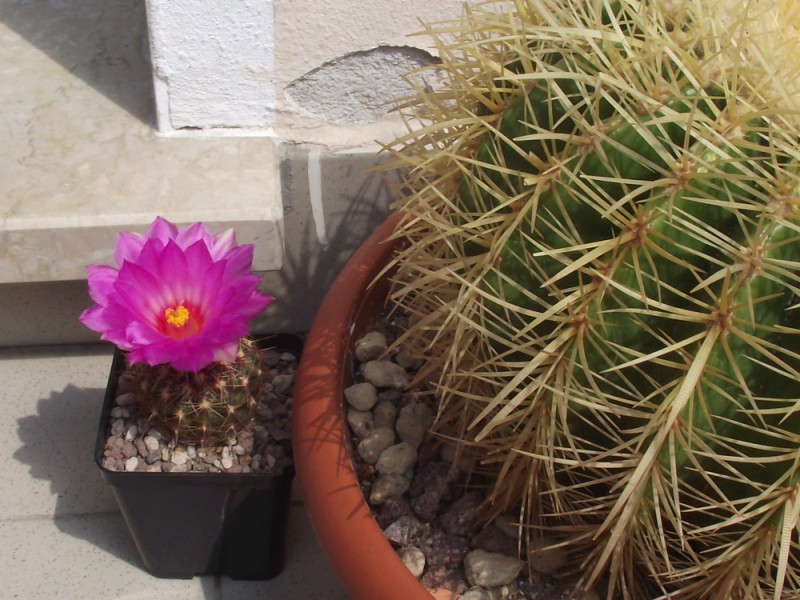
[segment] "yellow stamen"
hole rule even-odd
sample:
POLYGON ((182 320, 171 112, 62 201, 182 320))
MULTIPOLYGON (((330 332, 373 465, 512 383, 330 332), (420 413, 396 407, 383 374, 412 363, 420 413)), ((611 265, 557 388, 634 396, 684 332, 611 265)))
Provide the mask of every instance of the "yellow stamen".
POLYGON ((165 319, 169 324, 179 328, 184 326, 189 319, 190 313, 188 309, 182 304, 180 304, 174 308, 170 307, 165 310, 165 319))

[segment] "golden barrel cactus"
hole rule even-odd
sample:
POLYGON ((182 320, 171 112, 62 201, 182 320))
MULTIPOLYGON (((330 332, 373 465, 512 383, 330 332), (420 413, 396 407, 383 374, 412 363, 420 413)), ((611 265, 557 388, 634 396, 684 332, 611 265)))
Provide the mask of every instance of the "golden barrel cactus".
POLYGON ((404 168, 401 235, 410 242, 400 256, 391 302, 410 316, 411 325, 402 340, 427 358, 420 377, 436 377, 441 401, 436 432, 462 441, 479 460, 479 468, 495 482, 489 498, 494 511, 518 510, 526 543, 555 538, 583 568, 582 587, 591 588, 602 582, 608 597, 696 599, 800 598, 800 192, 800 30, 792 2, 688 0, 522 0, 468 5, 460 21, 428 27, 443 63, 413 74, 416 93, 401 105, 409 133, 389 147, 392 167, 404 168))

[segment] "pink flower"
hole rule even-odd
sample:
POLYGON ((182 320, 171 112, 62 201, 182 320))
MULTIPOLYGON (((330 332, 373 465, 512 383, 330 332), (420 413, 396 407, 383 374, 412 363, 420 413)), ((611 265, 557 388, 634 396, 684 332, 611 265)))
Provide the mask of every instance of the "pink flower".
POLYGON ((115 258, 118 268, 102 265, 88 266, 89 293, 96 305, 84 310, 80 317, 82 323, 127 352, 130 363, 170 364, 177 370, 196 372, 212 362, 234 360, 241 337, 248 335, 248 322, 274 299, 256 290, 260 279, 252 273, 253 245, 238 246, 232 229, 214 236, 199 222, 182 230, 158 216, 144 236, 133 233, 120 233, 115 249, 115 258))

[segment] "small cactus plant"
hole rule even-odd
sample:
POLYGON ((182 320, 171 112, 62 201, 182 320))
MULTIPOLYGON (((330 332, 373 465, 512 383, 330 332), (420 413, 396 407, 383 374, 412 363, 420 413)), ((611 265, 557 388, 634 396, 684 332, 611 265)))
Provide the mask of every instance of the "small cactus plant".
POLYGON ((96 304, 83 312, 79 320, 125 351, 131 370, 133 389, 143 417, 173 440, 191 444, 210 445, 225 441, 253 418, 262 381, 260 349, 247 337, 249 321, 271 302, 272 298, 258 291, 259 278, 252 274, 253 245, 237 245, 232 231, 213 236, 200 222, 180 229, 159 216, 144 236, 132 233, 120 234, 115 250, 116 266, 89 266, 89 292, 96 304))
POLYGON ((168 364, 155 365, 137 364, 131 367, 132 389, 137 401, 140 414, 152 425, 172 438, 187 444, 199 444, 205 446, 222 443, 241 430, 253 418, 263 381, 260 350, 252 340, 242 339, 234 361, 215 362, 195 372, 176 370, 168 364))
POLYGON ((411 315, 412 324, 401 340, 428 359, 420 378, 438 374, 441 405, 435 432, 473 447, 482 471, 494 479, 490 510, 517 510, 527 539, 556 536, 584 572, 580 585, 589 589, 607 580, 607 597, 697 599, 800 598, 800 122, 800 29, 790 1, 520 0, 467 7, 461 22, 430 30, 442 60, 436 76, 444 84, 430 87, 425 70, 416 75, 417 94, 403 105, 410 132, 393 145, 391 167, 405 167, 400 235, 411 241, 398 257, 392 303, 411 315))

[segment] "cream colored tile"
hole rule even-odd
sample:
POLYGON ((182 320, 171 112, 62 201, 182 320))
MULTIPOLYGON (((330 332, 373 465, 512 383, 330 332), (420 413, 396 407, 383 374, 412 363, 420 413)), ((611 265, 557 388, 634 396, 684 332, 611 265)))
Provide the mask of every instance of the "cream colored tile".
POLYGON ((72 515, 117 510, 113 497, 102 481, 92 456, 104 390, 111 362, 110 348, 101 348, 98 353, 88 354, 86 346, 68 350, 62 349, 56 354, 49 350, 0 351, 0 380, 4 381, 2 396, 5 417, 0 422, 0 467, 9 485, 8 492, 0 494, 0 519, 72 515))
POLYGON ((46 519, 14 521, 0 521, 0 565, 0 597, 30 600, 216 600, 214 578, 196 578, 192 580, 166 580, 152 577, 141 568, 137 554, 121 515, 100 515, 91 517, 67 518, 54 521, 46 519))

